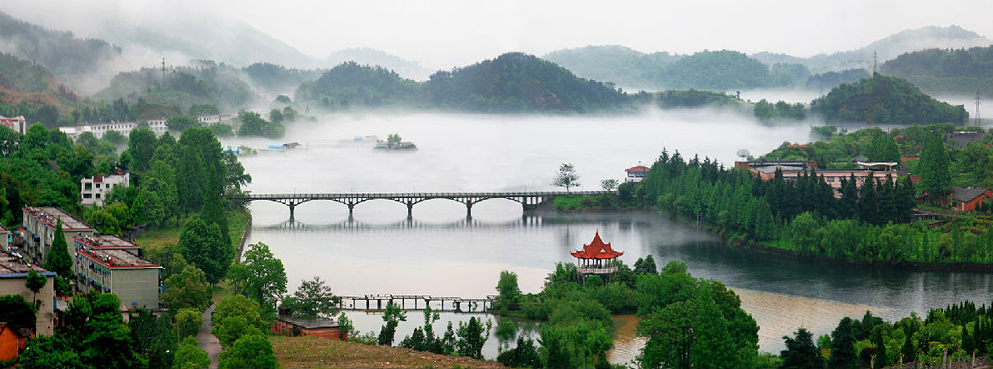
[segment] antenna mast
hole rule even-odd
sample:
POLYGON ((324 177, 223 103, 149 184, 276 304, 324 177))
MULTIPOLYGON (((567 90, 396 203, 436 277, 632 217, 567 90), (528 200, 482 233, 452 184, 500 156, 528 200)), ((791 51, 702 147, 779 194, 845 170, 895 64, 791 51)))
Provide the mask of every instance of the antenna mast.
POLYGON ((162 75, 162 80, 164 84, 165 76, 165 59, 163 56, 161 69, 162 75))

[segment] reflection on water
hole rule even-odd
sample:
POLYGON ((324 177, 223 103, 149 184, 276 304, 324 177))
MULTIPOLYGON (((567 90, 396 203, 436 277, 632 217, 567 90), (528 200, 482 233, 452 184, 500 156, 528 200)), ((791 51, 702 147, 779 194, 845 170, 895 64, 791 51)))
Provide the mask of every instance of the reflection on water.
MULTIPOLYGON (((867 308, 889 320, 967 299, 981 303, 991 301, 993 286, 990 275, 880 270, 837 264, 822 264, 778 258, 724 247, 716 237, 652 213, 537 215, 523 218, 520 203, 492 199, 473 206, 473 219, 465 219, 465 205, 453 201, 433 200, 415 205, 411 221, 403 204, 380 199, 357 205, 351 218, 345 205, 324 201, 310 201, 295 208, 296 223, 287 223, 288 207, 270 202, 251 203, 254 227, 249 242, 265 242, 286 267, 289 291, 316 275, 328 281, 336 294, 421 294, 478 298, 493 294, 501 270, 516 272, 522 292, 538 292, 557 262, 575 262, 568 253, 589 242, 595 232, 625 254, 620 258, 627 264, 652 253, 660 267, 673 258, 685 261, 694 276, 719 280, 741 293, 744 306, 760 324, 760 349, 776 353, 783 348, 781 337, 804 325, 816 335, 828 333, 842 315, 860 317, 867 308)), ((729 167, 738 149, 746 148, 755 153, 767 152, 784 142, 807 142, 809 137, 809 123, 779 126, 760 125, 752 117, 706 110, 662 112, 648 109, 642 114, 619 116, 520 116, 437 114, 339 114, 315 122, 292 124, 282 142, 300 142, 306 148, 241 158, 253 181, 248 190, 257 193, 504 191, 551 191, 550 180, 561 163, 573 163, 581 177, 582 189, 598 189, 600 179, 623 178, 623 170, 639 162, 650 163, 664 149, 719 159, 729 167), (397 131, 420 148, 415 154, 391 155, 339 143, 358 135, 377 134, 382 136, 397 131)), ((357 313, 355 318, 358 329, 377 332, 383 321, 376 314, 357 313)), ((266 148, 272 141, 262 138, 230 138, 223 145, 266 148)), ((414 313, 397 329, 398 341, 420 323, 419 314, 414 313)), ((620 337, 616 354, 637 352, 637 338, 627 344, 620 337)), ((483 352, 493 359, 500 345, 492 338, 483 352)), ((444 313, 445 321, 463 321, 467 315, 444 313)), ((436 324, 436 331, 444 331, 444 321, 436 324)))
MULTIPOLYGON (((269 242, 276 256, 284 260, 290 281, 321 275, 331 281, 336 293, 346 295, 378 293, 439 295, 481 298, 494 293, 500 270, 517 272, 523 292, 538 292, 556 262, 574 262, 568 253, 590 240, 595 231, 625 253, 620 259, 629 264, 651 252, 660 267, 673 258, 686 262, 692 276, 720 280, 740 294, 743 308, 759 323, 760 349, 774 353, 783 349, 782 336, 789 335, 799 327, 805 327, 816 335, 829 333, 843 316, 859 318, 868 310, 889 320, 967 299, 983 303, 991 300, 993 280, 983 274, 872 269, 842 264, 792 260, 729 248, 710 234, 651 212, 546 214, 492 221, 477 220, 368 222, 355 220, 328 224, 304 223, 255 224, 251 240, 269 242)), ((611 357, 615 363, 632 360, 644 341, 634 336, 633 324, 621 324, 611 357)), ((378 330, 381 322, 375 313, 372 318, 356 321, 362 331, 378 330)), ((415 317, 398 330, 399 335, 409 334, 420 318, 415 317)), ((499 349, 495 338, 484 351, 495 356, 499 349)), ((446 319, 466 320, 465 315, 445 314, 446 319)))

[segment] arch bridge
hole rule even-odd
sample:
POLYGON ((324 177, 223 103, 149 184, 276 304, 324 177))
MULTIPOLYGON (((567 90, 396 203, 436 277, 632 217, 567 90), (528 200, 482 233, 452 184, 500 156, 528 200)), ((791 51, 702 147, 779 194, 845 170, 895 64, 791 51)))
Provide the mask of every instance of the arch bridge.
POLYGON ((608 191, 578 191, 574 192, 562 191, 530 192, 524 191, 515 192, 435 192, 413 193, 322 193, 300 194, 251 194, 229 195, 225 197, 231 200, 252 201, 272 201, 288 206, 290 211, 290 218, 293 219, 295 207, 307 202, 322 200, 331 201, 347 205, 350 217, 356 205, 370 200, 383 199, 399 202, 407 207, 407 216, 411 219, 413 206, 424 201, 435 199, 445 199, 455 201, 465 205, 467 218, 471 218, 473 205, 486 200, 495 199, 507 199, 521 204, 524 211, 533 210, 539 206, 559 196, 575 196, 600 195, 608 191))

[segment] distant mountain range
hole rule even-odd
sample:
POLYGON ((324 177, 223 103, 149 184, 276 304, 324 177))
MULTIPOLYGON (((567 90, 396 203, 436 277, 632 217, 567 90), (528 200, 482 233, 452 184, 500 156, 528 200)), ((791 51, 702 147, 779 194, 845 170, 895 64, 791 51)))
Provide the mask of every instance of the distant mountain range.
MULTIPOLYGON (((434 72, 417 63, 376 49, 356 48, 337 51, 324 58, 314 58, 240 20, 202 15, 178 18, 162 17, 147 24, 123 19, 93 21, 93 33, 97 38, 78 38, 70 32, 52 30, 22 21, 0 11, 0 30, 6 39, 0 45, 0 51, 41 65, 58 79, 86 96, 105 91, 102 95, 122 97, 150 90, 148 84, 154 82, 148 70, 161 67, 163 57, 169 69, 191 67, 202 68, 207 62, 228 73, 224 85, 213 86, 217 92, 232 88, 243 92, 243 86, 233 84, 230 78, 240 78, 262 99, 271 99, 280 94, 290 94, 305 82, 312 82, 330 69, 352 60, 359 65, 379 66, 405 79, 425 82, 434 72)), ((924 48, 961 48, 993 44, 988 38, 956 26, 928 27, 900 32, 856 50, 803 58, 783 54, 763 53, 748 55, 732 50, 706 51, 685 55, 664 52, 644 53, 622 46, 595 46, 551 52, 543 57, 582 78, 602 82, 608 87, 621 87, 627 90, 704 89, 723 91, 775 87, 787 87, 828 89, 840 83, 853 81, 868 74, 862 70, 871 69, 872 53, 877 53, 880 66, 899 55, 924 48)), ((189 71, 194 77, 207 81, 211 79, 189 71)))
POLYGON ((799 58, 787 55, 764 52, 750 55, 768 65, 779 63, 804 64, 812 73, 820 73, 850 69, 864 69, 871 70, 873 63, 873 53, 875 53, 879 65, 904 53, 927 49, 957 49, 992 45, 993 41, 974 32, 953 25, 948 27, 933 26, 903 31, 892 35, 855 50, 816 55, 809 58, 799 58))
MULTIPOLYGON (((736 83, 718 83, 719 88, 742 89, 768 87, 793 87, 806 85, 805 76, 856 69, 871 70, 875 51, 879 66, 902 54, 929 48, 964 48, 992 45, 992 40, 957 26, 943 27, 927 27, 904 31, 877 41, 857 50, 818 55, 808 58, 765 52, 749 55, 752 59, 760 61, 770 69, 768 79, 764 81, 754 78, 736 83), (799 65, 807 69, 806 73, 785 67, 789 65, 799 65), (783 73, 793 74, 792 78, 783 78, 783 73), (784 69, 777 72, 777 63, 784 69)), ((554 51, 543 57, 575 72, 578 76, 614 83, 629 89, 702 88, 714 88, 713 84, 687 85, 686 81, 701 81, 715 78, 710 73, 714 71, 752 70, 747 61, 734 57, 723 57, 724 65, 713 65, 709 68, 682 68, 694 74, 677 73, 669 69, 688 56, 662 52, 644 53, 622 46, 608 45, 554 51)), ((822 88, 834 87, 825 85, 819 79, 817 85, 822 88)), ((704 51, 693 55, 712 54, 716 52, 704 51)))

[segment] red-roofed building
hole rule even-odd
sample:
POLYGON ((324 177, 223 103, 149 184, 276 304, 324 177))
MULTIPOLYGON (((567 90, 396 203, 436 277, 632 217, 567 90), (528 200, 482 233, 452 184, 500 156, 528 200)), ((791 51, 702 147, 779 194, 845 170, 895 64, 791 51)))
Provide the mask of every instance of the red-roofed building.
POLYGON ((582 249, 571 252, 571 255, 577 259, 577 271, 582 281, 587 275, 607 275, 608 277, 617 271, 617 265, 611 265, 610 261, 622 255, 624 252, 616 251, 612 248, 610 243, 604 243, 599 236, 598 230, 593 240, 588 244, 584 245, 582 249))
POLYGON ((625 170, 626 174, 625 182, 630 182, 637 183, 641 181, 647 174, 650 168, 646 167, 642 165, 637 165, 639 166, 632 167, 625 170))

